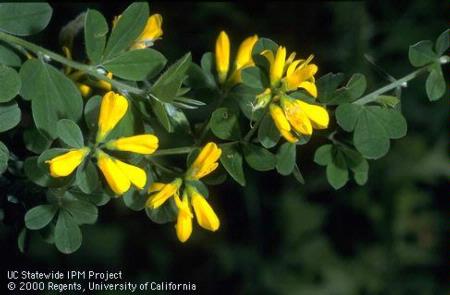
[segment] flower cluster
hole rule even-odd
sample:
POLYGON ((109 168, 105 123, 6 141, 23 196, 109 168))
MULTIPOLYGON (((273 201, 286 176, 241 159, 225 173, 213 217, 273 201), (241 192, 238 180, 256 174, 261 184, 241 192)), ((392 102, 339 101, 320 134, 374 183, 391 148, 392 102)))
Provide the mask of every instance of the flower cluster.
POLYGON ((122 195, 129 190, 131 184, 140 189, 144 189, 147 179, 146 172, 142 169, 138 167, 124 162, 108 154, 102 150, 101 146, 108 150, 113 150, 131 152, 139 154, 148 155, 154 153, 158 146, 158 138, 151 134, 146 134, 112 139, 105 143, 103 142, 111 132, 125 115, 128 108, 128 101, 124 96, 110 91, 103 96, 100 108, 100 112, 98 120, 98 130, 96 138, 96 145, 100 145, 94 149, 87 147, 71 150, 48 161, 51 176, 56 177, 64 177, 70 175, 83 161, 93 150, 97 161, 97 165, 102 172, 108 184, 114 193, 118 195, 122 195))

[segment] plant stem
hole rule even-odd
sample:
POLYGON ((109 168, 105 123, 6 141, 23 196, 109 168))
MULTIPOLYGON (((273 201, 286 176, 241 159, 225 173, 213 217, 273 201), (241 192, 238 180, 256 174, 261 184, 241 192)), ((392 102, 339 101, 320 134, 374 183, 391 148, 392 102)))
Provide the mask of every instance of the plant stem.
POLYGON ((379 89, 368 94, 353 102, 354 104, 363 105, 374 101, 377 100, 378 96, 396 88, 401 87, 407 83, 409 81, 428 71, 429 66, 428 65, 423 67, 416 70, 400 79, 397 80, 379 89))
POLYGON ((187 154, 191 152, 194 148, 195 147, 181 147, 177 148, 163 149, 155 151, 150 157, 157 156, 177 155, 182 154, 187 154))
POLYGON ((95 66, 88 65, 71 60, 51 51, 39 46, 25 40, 8 34, 0 31, 0 39, 6 42, 11 44, 20 46, 29 50, 33 52, 37 55, 41 54, 45 55, 54 60, 60 63, 84 72, 89 75, 94 77, 100 80, 103 80, 109 83, 119 90, 124 90, 130 93, 141 95, 145 94, 143 90, 109 78, 102 74, 97 71, 95 66))

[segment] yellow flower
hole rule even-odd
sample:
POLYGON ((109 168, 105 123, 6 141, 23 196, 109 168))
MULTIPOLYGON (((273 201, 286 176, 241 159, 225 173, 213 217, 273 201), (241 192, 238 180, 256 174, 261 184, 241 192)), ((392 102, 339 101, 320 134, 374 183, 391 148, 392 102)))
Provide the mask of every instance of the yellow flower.
POLYGON ((212 231, 217 231, 220 225, 220 222, 217 216, 209 204, 206 200, 196 189, 189 185, 187 189, 191 199, 191 203, 194 209, 195 214, 198 224, 205 229, 212 231))
POLYGON ((143 31, 132 46, 131 49, 141 49, 152 46, 155 40, 159 39, 163 34, 162 28, 162 24, 163 20, 161 14, 154 14, 149 17, 145 27, 143 31))
POLYGON ((277 128, 282 136, 288 141, 292 143, 294 143, 298 141, 298 140, 291 132, 291 127, 281 107, 276 104, 272 103, 271 103, 269 107, 270 113, 273 120, 277 128))
POLYGON ((97 153, 97 157, 98 161, 97 164, 100 169, 105 177, 106 180, 111 189, 118 195, 122 195, 123 193, 127 192, 132 184, 139 189, 143 189, 146 183, 147 179, 146 172, 142 169, 133 165, 128 164, 117 159, 111 157, 105 153, 99 150, 97 153))
POLYGON ((179 178, 177 178, 171 182, 166 184, 162 183, 152 183, 148 191, 149 193, 153 193, 149 198, 146 203, 147 206, 153 209, 155 209, 159 207, 167 201, 170 197, 178 195, 178 191, 183 181, 179 178))
POLYGON ((278 130, 283 137, 290 142, 295 143, 301 135, 311 136, 313 132, 313 129, 323 129, 328 127, 329 121, 329 115, 325 108, 317 105, 309 104, 300 100, 293 99, 285 95, 281 96, 281 107, 274 103, 270 103, 270 114, 278 130))
MULTIPOLYGON (((246 67, 254 65, 252 57, 252 51, 254 46, 258 39, 258 35, 254 35, 247 38, 240 44, 236 57, 234 64, 234 68, 228 80, 231 86, 237 83, 241 82, 241 71, 246 67)), ((230 66, 230 43, 229 38, 225 31, 221 31, 216 41, 215 54, 216 65, 216 69, 218 73, 219 83, 223 84, 223 83, 227 81, 227 78, 230 66)))
POLYGON ((230 43, 229 38, 225 31, 221 31, 216 41, 215 53, 216 67, 218 74, 220 84, 221 83, 225 82, 229 68, 230 54, 230 43))
POLYGON ((53 177, 62 177, 70 175, 82 162, 87 154, 89 153, 90 149, 86 147, 83 148, 71 150, 68 152, 58 156, 50 160, 44 162, 49 164, 50 175, 53 177))
POLYGON ((215 143, 209 142, 203 148, 191 166, 186 174, 186 179, 192 179, 197 180, 207 175, 213 171, 219 166, 218 161, 221 155, 222 151, 215 143))
POLYGON ((285 91, 294 91, 301 87, 314 97, 317 97, 317 89, 315 83, 314 75, 317 73, 318 69, 317 65, 310 63, 314 55, 310 55, 306 61, 301 59, 295 60, 295 51, 286 60, 286 51, 285 47, 279 46, 274 57, 273 51, 266 50, 261 53, 269 61, 270 67, 270 81, 272 87, 278 87, 281 83, 285 91))
POLYGON ((158 144, 159 140, 156 136, 149 134, 145 134, 143 135, 139 135, 127 137, 124 137, 117 139, 109 141, 106 145, 107 148, 114 150, 127 151, 136 153, 140 154, 144 154, 148 155, 153 153, 158 148, 158 144))
POLYGON ((87 97, 89 97, 92 93, 92 88, 88 85, 81 83, 77 82, 76 84, 82 96, 86 98, 87 97))
POLYGON ((184 242, 188 240, 192 232, 192 221, 193 215, 189 205, 187 194, 183 194, 183 200, 180 200, 179 195, 175 196, 175 203, 178 209, 177 223, 175 225, 177 236, 180 242, 184 242))
MULTIPOLYGON (((95 82, 95 86, 102 89, 106 91, 111 91, 112 87, 112 85, 108 82, 104 80, 100 80, 95 82)), ((114 78, 113 77, 113 74, 110 72, 109 72, 105 75, 110 79, 114 78)))
POLYGON ((98 131, 96 141, 101 142, 107 135, 117 124, 121 120, 125 114, 128 108, 128 102, 126 98, 119 94, 110 91, 103 96, 100 108, 100 111, 98 123, 98 131))

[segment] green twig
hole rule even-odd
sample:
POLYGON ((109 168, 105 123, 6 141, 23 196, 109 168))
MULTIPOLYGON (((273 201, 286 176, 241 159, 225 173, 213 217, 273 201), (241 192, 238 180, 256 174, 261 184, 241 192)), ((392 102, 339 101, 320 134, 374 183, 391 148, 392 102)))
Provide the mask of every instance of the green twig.
MULTIPOLYGON (((381 88, 368 94, 353 102, 354 104, 363 105, 377 100, 378 96, 396 88, 400 87, 404 87, 408 81, 412 80, 419 76, 428 71, 431 64, 427 64, 429 65, 424 66, 401 78, 381 88)), ((447 60, 443 59, 440 63, 444 64, 448 62, 447 60)))
POLYGON ((41 54, 47 56, 51 59, 60 63, 76 69, 86 73, 87 74, 100 80, 103 80, 109 83, 116 88, 120 90, 124 90, 130 93, 141 95, 145 94, 143 90, 123 83, 113 79, 111 79, 100 73, 96 70, 96 66, 88 65, 71 60, 51 51, 39 46, 25 40, 8 34, 0 31, 0 39, 10 44, 20 46, 33 52, 37 55, 41 54))
POLYGON ((154 152, 150 157, 159 156, 177 155, 182 154, 187 154, 191 152, 195 147, 178 147, 180 148, 161 149, 154 152))

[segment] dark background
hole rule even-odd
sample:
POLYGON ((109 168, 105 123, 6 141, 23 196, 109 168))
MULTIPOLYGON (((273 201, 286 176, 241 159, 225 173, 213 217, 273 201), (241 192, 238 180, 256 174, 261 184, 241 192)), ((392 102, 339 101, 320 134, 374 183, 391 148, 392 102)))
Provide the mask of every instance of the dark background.
MULTIPOLYGON (((177 241, 173 224, 159 225, 152 223, 143 212, 134 212, 126 208, 120 200, 114 200, 100 210, 98 224, 83 227, 83 246, 71 256, 59 253, 54 246, 46 243, 34 233, 27 253, 21 254, 16 247, 17 230, 0 225, 0 248, 3 266, 28 269, 49 270, 78 269, 123 270, 126 280, 133 282, 155 281, 194 282, 202 293, 235 294, 448 294, 449 245, 448 192, 450 174, 448 152, 448 92, 442 101, 431 103, 426 99, 424 77, 411 82, 403 92, 402 107, 408 123, 408 135, 403 139, 392 141, 392 148, 388 155, 378 161, 370 161, 369 182, 362 188, 351 182, 337 192, 326 181, 324 169, 312 163, 314 151, 323 141, 317 139, 298 150, 298 163, 306 180, 306 185, 300 185, 291 177, 281 177, 274 172, 256 173, 246 169, 248 186, 243 189, 231 180, 219 186, 211 187, 211 202, 221 220, 221 229, 214 234, 201 229, 195 223, 192 238, 184 245, 177 241)), ((369 91, 388 83, 363 56, 368 53, 387 73, 398 78, 412 71, 407 58, 408 46, 424 39, 433 40, 448 27, 449 1, 407 1, 337 2, 212 3, 150 2, 150 12, 163 14, 164 37, 154 45, 172 62, 190 50, 196 63, 204 52, 214 50, 215 39, 222 28, 228 32, 234 51, 245 37, 254 34, 270 38, 303 56, 314 53, 320 76, 330 72, 344 72, 348 77, 356 71, 367 75, 369 91)), ((110 20, 126 8, 128 3, 105 2, 101 3, 52 4, 54 15, 48 29, 32 39, 59 52, 57 36, 60 28, 89 7, 100 11, 110 20)))

